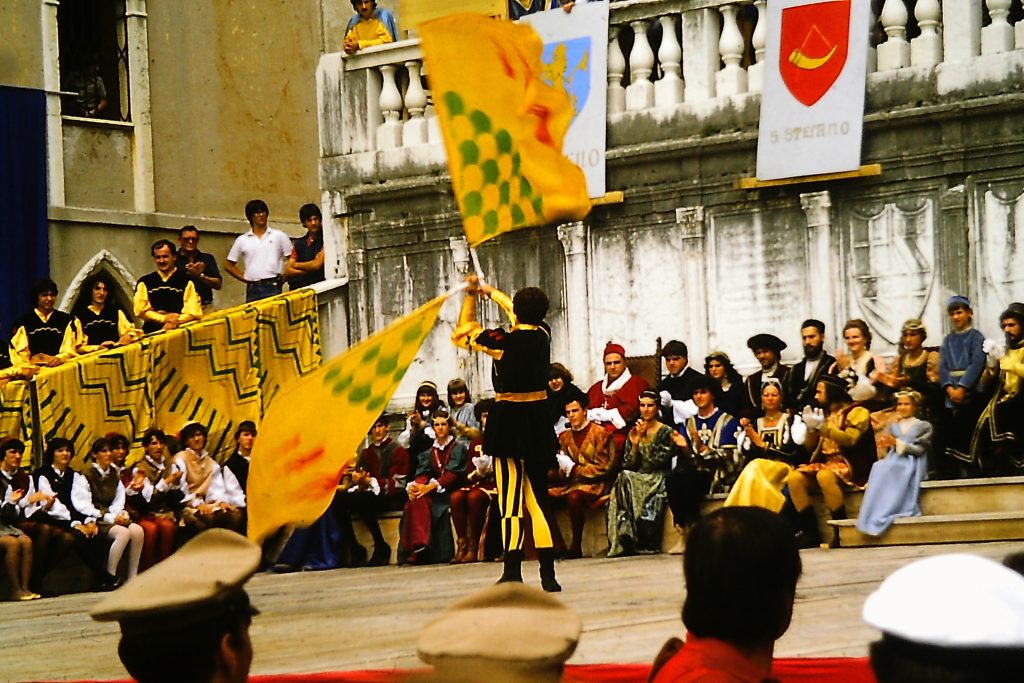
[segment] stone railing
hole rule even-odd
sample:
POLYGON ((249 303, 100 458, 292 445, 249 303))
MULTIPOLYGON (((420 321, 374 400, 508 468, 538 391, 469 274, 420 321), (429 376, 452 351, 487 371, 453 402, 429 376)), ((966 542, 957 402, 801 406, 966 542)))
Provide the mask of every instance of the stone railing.
MULTIPOLYGON (((607 84, 608 115, 613 122, 631 113, 704 102, 693 111, 697 116, 731 100, 759 93, 763 82, 766 0, 623 0, 611 3, 607 84)), ((427 156, 420 161, 437 161, 442 151, 418 40, 410 40, 366 50, 348 58, 333 53, 322 57, 318 75, 323 156, 331 156, 419 147, 427 156)), ((869 32, 868 71, 882 74, 909 67, 929 69, 948 63, 961 64, 1024 48, 1024 19, 1011 24, 1011 0, 885 0, 869 32)))

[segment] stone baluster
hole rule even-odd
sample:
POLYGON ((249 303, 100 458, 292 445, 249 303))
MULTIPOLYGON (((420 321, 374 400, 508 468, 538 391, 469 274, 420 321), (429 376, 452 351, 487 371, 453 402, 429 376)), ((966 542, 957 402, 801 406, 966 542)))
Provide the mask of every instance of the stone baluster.
POLYGON ((1018 49, 1024 48, 1024 19, 1018 21, 1014 26, 1015 38, 1015 48, 1018 49))
POLYGON ((631 26, 634 32, 634 43, 629 55, 630 77, 631 82, 626 89, 626 110, 636 110, 650 108, 654 103, 654 86, 650 79, 655 61, 655 56, 650 45, 647 35, 648 23, 643 20, 631 21, 631 26))
POLYGON ((755 62, 747 68, 748 82, 748 91, 753 92, 761 92, 763 85, 764 62, 767 30, 767 17, 766 8, 767 0, 755 0, 754 5, 757 10, 757 20, 752 37, 752 43, 755 53, 755 62))
POLYGON ((403 146, 413 146, 428 143, 428 124, 425 116, 425 112, 428 101, 426 91, 422 88, 421 71, 421 63, 418 59, 405 62, 409 77, 409 83, 405 97, 405 106, 409 114, 409 119, 403 124, 402 141, 403 146))
POLYGON ((715 98, 715 83, 719 60, 719 37, 720 15, 714 8, 701 8, 683 12, 682 48, 685 55, 683 66, 686 102, 699 102, 715 98))
POLYGON ((396 77, 397 65, 384 65, 379 68, 382 76, 382 87, 379 99, 379 107, 384 119, 377 131, 377 138, 376 142, 378 150, 399 148, 402 143, 402 128, 401 117, 403 105, 403 98, 397 86, 396 77))
POLYGON ((682 50, 676 34, 677 15, 667 15, 659 18, 662 30, 662 38, 658 53, 658 58, 662 71, 662 77, 654 84, 655 90, 655 106, 675 105, 682 102, 684 97, 684 85, 681 76, 681 68, 682 50))
POLYGON ((885 0, 880 17, 882 25, 887 37, 886 41, 877 47, 877 67, 878 71, 892 70, 905 67, 910 65, 910 46, 906 38, 906 26, 909 16, 905 6, 904 0, 885 0))
POLYGON ((607 115, 622 113, 626 110, 626 94, 625 89, 622 85, 622 81, 626 67, 625 59, 618 41, 620 26, 609 25, 609 41, 607 61, 608 76, 607 99, 607 115))
POLYGON ((867 13, 868 15, 868 45, 866 57, 866 74, 875 73, 877 70, 877 49, 874 43, 874 39, 876 32, 876 28, 878 21, 873 8, 869 5, 867 13))
POLYGON ((981 29, 981 54, 986 55, 1010 51, 1014 49, 1014 30, 1008 21, 1008 16, 1011 5, 1011 0, 986 0, 988 11, 992 22, 981 29))
POLYGON ((723 23, 721 36, 719 42, 719 50, 724 66, 716 75, 717 96, 725 96, 743 93, 747 91, 747 71, 740 66, 743 57, 744 40, 737 23, 738 5, 734 4, 729 4, 721 7, 721 11, 723 23))
POLYGON ((942 0, 943 42, 943 63, 962 63, 971 61, 974 57, 980 54, 980 33, 982 17, 982 0, 942 0))
POLYGON ((919 36, 911 40, 911 65, 916 66, 933 66, 939 64, 942 58, 942 38, 939 32, 941 17, 941 9, 939 0, 918 0, 915 9, 915 16, 921 31, 919 36))

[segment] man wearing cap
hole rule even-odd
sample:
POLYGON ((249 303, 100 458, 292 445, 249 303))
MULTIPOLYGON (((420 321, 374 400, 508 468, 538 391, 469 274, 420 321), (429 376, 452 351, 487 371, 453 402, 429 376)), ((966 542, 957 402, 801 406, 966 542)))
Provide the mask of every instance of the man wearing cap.
POLYGON ((665 362, 666 369, 668 374, 661 379, 656 389, 661 398, 661 408, 662 420, 667 424, 674 424, 682 420, 674 417, 673 408, 677 402, 686 402, 691 400, 694 386, 700 373, 688 365, 688 350, 686 344, 677 340, 670 340, 663 349, 661 355, 665 362))
POLYGON ((972 458, 971 440, 984 404, 980 383, 986 363, 986 354, 984 350, 984 335, 973 327, 973 311, 966 296, 954 295, 948 300, 947 310, 953 329, 944 339, 940 348, 940 360, 939 377, 945 396, 944 406, 945 412, 941 421, 940 442, 946 445, 945 453, 940 455, 936 462, 940 475, 955 476, 958 469, 977 475, 977 462, 972 458))
POLYGON ((819 377, 827 372, 836 359, 824 350, 825 324, 817 319, 809 319, 802 322, 800 330, 804 354, 803 359, 793 367, 789 375, 789 384, 784 390, 790 399, 789 408, 795 413, 800 413, 805 407, 813 402, 819 377))
POLYGON ((878 683, 999 683, 1020 681, 1024 667, 1024 578, 1012 569, 986 558, 958 553, 916 560, 895 571, 864 601, 863 621, 882 632, 882 638, 870 645, 871 665, 878 683))
POLYGON ((1005 346, 986 341, 987 367, 983 375, 982 383, 989 386, 995 385, 995 391, 982 414, 972 439, 971 450, 976 461, 980 463, 982 473, 991 476, 1020 474, 1024 467, 1024 378, 1024 304, 1016 302, 1011 304, 1000 316, 1000 324, 1005 336, 1005 346))
POLYGON ((650 680, 656 683, 711 681, 718 683, 768 683, 775 680, 771 674, 775 642, 786 632, 791 622, 796 586, 802 571, 800 555, 788 526, 778 515, 762 508, 748 507, 720 508, 697 522, 689 535, 684 560, 686 595, 682 611, 682 619, 687 631, 685 645, 679 638, 671 638, 662 648, 655 660, 650 680))
POLYGON ((790 368, 780 363, 781 353, 787 346, 785 342, 773 335, 765 333, 761 333, 751 337, 747 342, 747 346, 751 350, 762 368, 745 379, 745 391, 743 407, 740 412, 742 417, 754 418, 761 416, 761 392, 765 379, 771 377, 775 378, 783 389, 783 409, 790 407, 787 389, 790 379, 790 368))
POLYGON ((606 375, 587 391, 589 405, 588 418, 613 433, 617 453, 623 452, 627 432, 639 414, 639 395, 650 387, 644 378, 632 375, 625 361, 625 349, 620 345, 609 341, 604 350, 603 359, 606 375))
POLYGON ((247 680, 253 654, 249 631, 251 620, 257 613, 242 585, 255 573, 260 561, 260 548, 237 533, 221 529, 213 529, 204 532, 186 544, 172 556, 136 577, 109 595, 91 610, 92 618, 99 621, 118 621, 122 630, 117 653, 129 674, 140 683, 153 683, 174 680, 196 682, 239 682, 247 680), (170 653, 169 658, 157 653, 170 653))

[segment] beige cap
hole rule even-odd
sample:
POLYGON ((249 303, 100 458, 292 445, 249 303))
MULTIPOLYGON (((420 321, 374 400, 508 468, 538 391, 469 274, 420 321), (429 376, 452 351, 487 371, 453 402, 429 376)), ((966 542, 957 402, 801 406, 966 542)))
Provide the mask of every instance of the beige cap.
POLYGON ((976 647, 993 648, 1024 648, 1024 576, 992 560, 969 554, 948 554, 917 560, 900 568, 883 581, 879 588, 866 599, 862 617, 870 625, 884 632, 912 642, 946 648, 976 647))
POLYGON ((137 576, 107 596, 90 611, 92 618, 99 621, 120 621, 123 631, 163 630, 215 618, 228 612, 246 611, 250 614, 258 613, 249 604, 248 597, 242 586, 257 570, 261 557, 261 549, 242 535, 223 529, 210 529, 198 535, 170 557, 137 576))
POLYGON ((428 622, 421 633, 417 646, 418 655, 424 661, 434 666, 437 680, 454 681, 524 681, 559 680, 565 662, 575 650, 582 627, 580 618, 569 608, 547 593, 514 581, 489 587, 455 603, 439 616, 428 622))

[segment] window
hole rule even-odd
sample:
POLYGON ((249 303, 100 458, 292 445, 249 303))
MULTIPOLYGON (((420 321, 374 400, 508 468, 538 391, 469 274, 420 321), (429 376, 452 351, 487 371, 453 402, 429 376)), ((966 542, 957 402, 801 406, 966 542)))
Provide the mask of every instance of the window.
POLYGON ((124 121, 130 121, 127 20, 124 0, 64 0, 58 7, 57 15, 59 44, 61 87, 63 91, 79 93, 62 97, 62 112, 66 115, 124 121))

